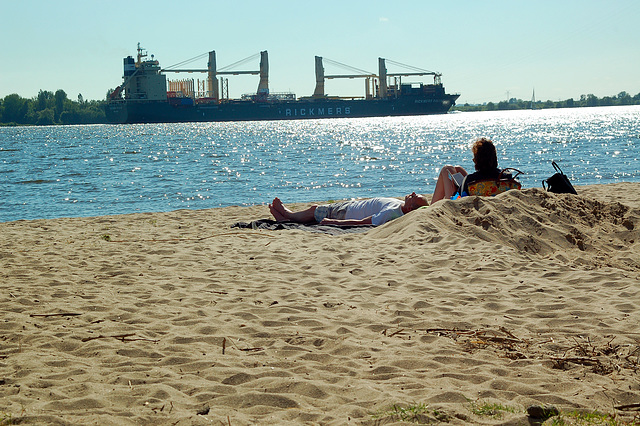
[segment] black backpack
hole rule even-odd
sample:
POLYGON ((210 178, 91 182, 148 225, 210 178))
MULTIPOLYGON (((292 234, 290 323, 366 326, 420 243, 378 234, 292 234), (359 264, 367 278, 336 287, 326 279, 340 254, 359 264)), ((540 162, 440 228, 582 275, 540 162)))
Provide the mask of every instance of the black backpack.
POLYGON ((557 193, 569 193, 577 195, 576 191, 565 174, 562 171, 555 161, 552 161, 552 165, 557 172, 548 179, 542 181, 543 188, 550 192, 557 193))

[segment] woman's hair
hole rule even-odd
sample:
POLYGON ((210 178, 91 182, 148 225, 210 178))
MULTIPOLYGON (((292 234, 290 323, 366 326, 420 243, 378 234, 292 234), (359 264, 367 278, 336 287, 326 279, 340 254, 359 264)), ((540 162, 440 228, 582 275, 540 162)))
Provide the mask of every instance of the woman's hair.
POLYGON ((492 141, 486 138, 480 138, 472 145, 473 159, 476 170, 480 172, 495 170, 498 166, 496 149, 492 141))

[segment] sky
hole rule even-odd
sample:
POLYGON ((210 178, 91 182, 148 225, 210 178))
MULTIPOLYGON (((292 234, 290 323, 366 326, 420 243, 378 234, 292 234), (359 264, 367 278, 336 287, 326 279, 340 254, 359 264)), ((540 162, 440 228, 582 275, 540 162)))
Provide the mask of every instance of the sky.
MULTIPOLYGON (((441 73, 447 92, 461 94, 457 104, 497 102, 511 98, 530 100, 535 89, 536 100, 579 99, 581 95, 611 96, 625 91, 633 95, 640 93, 640 0, 461 0, 453 1, 407 0, 403 1, 353 0, 294 1, 290 0, 185 0, 179 1, 149 0, 0 0, 2 23, 0 27, 0 99, 14 92, 25 98, 35 97, 40 90, 64 90, 70 99, 104 99, 108 90, 122 83, 123 57, 135 55, 138 42, 165 68, 215 49, 219 69, 265 50, 269 52, 270 92, 292 92, 299 96, 312 95, 315 85, 314 56, 319 56, 378 74, 378 57, 441 73)), ((363 96, 364 80, 328 80, 324 88, 328 95, 363 96)), ((257 90, 258 76, 231 76, 228 84, 232 98, 257 90)), ((325 62, 325 74, 339 74, 345 71, 325 62)), ((205 78, 205 74, 179 74, 170 78, 205 78)), ((188 67, 206 68, 207 56, 188 67)), ((258 70, 259 58, 241 68, 258 70)), ((387 64, 389 73, 407 70, 387 64)))

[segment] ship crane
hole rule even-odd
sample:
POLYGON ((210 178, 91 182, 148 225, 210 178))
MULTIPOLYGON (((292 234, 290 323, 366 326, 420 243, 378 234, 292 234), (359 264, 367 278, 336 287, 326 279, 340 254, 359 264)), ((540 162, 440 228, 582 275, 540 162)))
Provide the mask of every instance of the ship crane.
POLYGON ((216 101, 220 101, 220 84, 217 77, 220 75, 260 75, 260 80, 257 92, 257 99, 265 99, 269 93, 268 78, 268 55, 267 51, 260 52, 260 69, 256 71, 248 71, 228 70, 228 69, 240 66, 247 62, 255 59, 257 55, 253 55, 219 70, 217 68, 215 51, 208 52, 209 60, 207 69, 174 69, 174 67, 180 66, 197 59, 201 59, 202 55, 161 70, 163 72, 182 73, 180 72, 195 73, 208 73, 207 81, 208 89, 207 97, 216 101))
POLYGON ((316 86, 313 95, 313 98, 325 98, 326 96, 324 88, 324 79, 346 79, 365 78, 365 95, 366 99, 371 99, 371 92, 370 88, 373 80, 375 82, 376 75, 360 69, 335 61, 317 56, 315 58, 316 86), (325 75, 324 71, 323 60, 329 63, 349 70, 358 74, 329 75, 325 75))
POLYGON ((380 97, 387 98, 389 89, 388 86, 388 78, 393 77, 398 77, 398 80, 394 86, 394 90, 397 96, 397 88, 401 86, 402 82, 402 77, 411 76, 419 76, 434 75, 434 85, 441 85, 441 73, 425 70, 412 66, 404 64, 383 58, 379 58, 380 97), (394 73, 387 73, 386 64, 387 60, 391 64, 412 70, 414 72, 394 73))
POLYGON ((390 77, 421 76, 432 75, 434 76, 434 84, 441 84, 441 73, 422 69, 412 66, 404 64, 387 59, 387 60, 380 58, 379 57, 379 61, 383 61, 382 65, 384 65, 384 60, 394 65, 406 68, 407 69, 413 70, 413 72, 393 73, 387 73, 386 76, 390 77))
POLYGON ((397 89, 402 83, 402 77, 434 75, 434 84, 438 85, 441 84, 441 73, 425 70, 383 58, 379 58, 379 73, 378 75, 328 59, 324 58, 324 60, 332 64, 357 72, 359 74, 329 75, 324 75, 323 57, 316 56, 316 87, 312 98, 325 98, 324 85, 325 79, 334 79, 345 78, 349 79, 358 78, 365 78, 365 95, 366 99, 371 99, 371 86, 376 87, 376 81, 380 81, 376 97, 381 98, 387 98, 389 92, 388 79, 392 77, 397 80, 394 86, 394 91, 397 95, 397 89), (388 73, 386 67, 387 60, 391 64, 411 70, 411 72, 388 73))

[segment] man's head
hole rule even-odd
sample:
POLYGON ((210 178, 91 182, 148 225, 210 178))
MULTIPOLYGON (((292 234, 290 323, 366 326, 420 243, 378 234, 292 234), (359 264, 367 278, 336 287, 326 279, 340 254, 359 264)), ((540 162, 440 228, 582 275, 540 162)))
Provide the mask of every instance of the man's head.
POLYGON ((403 209, 404 213, 412 211, 421 207, 429 205, 427 198, 425 196, 416 194, 414 191, 413 193, 405 196, 403 209))

